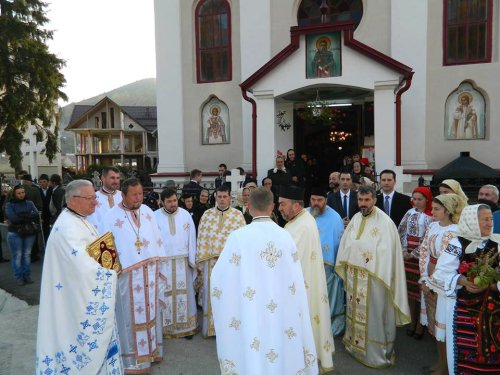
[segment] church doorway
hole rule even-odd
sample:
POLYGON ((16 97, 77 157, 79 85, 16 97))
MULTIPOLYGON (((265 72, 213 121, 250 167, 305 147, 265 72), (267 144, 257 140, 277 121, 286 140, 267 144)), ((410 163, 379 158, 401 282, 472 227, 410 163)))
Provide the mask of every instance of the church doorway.
POLYGON ((307 157, 310 171, 313 179, 312 184, 317 185, 327 186, 329 173, 342 170, 344 158, 357 154, 362 155, 362 146, 373 146, 374 124, 374 110, 372 92, 364 89, 340 86, 329 86, 318 88, 310 88, 284 96, 288 99, 303 99, 294 103, 294 139, 293 143, 297 156, 307 157), (306 96, 311 97, 310 101, 303 101, 306 96))

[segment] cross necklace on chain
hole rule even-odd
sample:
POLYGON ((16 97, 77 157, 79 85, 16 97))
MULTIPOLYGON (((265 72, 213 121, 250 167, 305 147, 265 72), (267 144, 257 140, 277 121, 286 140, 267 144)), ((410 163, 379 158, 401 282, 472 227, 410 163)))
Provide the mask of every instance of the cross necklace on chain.
POLYGON ((140 225, 141 227, 140 218, 140 208, 139 208, 137 217, 135 212, 129 208, 122 201, 122 205, 125 209, 125 215, 133 231, 136 236, 136 241, 133 243, 136 248, 137 253, 140 254, 143 243, 140 239, 140 225), (137 232, 135 229, 131 219, 129 217, 126 211, 130 211, 132 216, 132 213, 135 217, 136 216, 137 224, 137 232))

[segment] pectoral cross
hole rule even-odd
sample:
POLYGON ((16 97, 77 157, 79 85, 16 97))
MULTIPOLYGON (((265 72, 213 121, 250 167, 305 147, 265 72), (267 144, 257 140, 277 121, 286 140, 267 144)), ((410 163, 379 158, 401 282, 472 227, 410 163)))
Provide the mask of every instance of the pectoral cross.
POLYGON ((136 247, 138 255, 139 253, 140 255, 141 248, 143 245, 142 241, 140 240, 138 236, 137 235, 136 240, 134 244, 136 247))

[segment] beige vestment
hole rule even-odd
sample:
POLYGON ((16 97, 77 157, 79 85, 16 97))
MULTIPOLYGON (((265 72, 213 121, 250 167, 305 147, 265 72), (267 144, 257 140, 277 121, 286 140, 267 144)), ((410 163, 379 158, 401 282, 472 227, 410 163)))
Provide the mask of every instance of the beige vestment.
POLYGON ((323 262, 322 250, 319 233, 315 219, 308 211, 304 209, 285 225, 285 229, 290 233, 296 244, 297 248, 297 256, 300 261, 304 279, 308 300, 309 310, 318 359, 320 362, 320 370, 323 372, 333 370, 333 363, 334 343, 332 334, 328 295, 325 272, 323 262))
POLYGON ((397 229, 390 217, 374 206, 372 212, 365 217, 359 212, 352 218, 343 235, 338 252, 335 271, 343 280, 346 293, 346 330, 343 341, 349 353, 362 363, 370 367, 382 368, 392 365, 395 359, 394 344, 396 333, 396 326, 404 325, 410 322, 402 249, 397 229))

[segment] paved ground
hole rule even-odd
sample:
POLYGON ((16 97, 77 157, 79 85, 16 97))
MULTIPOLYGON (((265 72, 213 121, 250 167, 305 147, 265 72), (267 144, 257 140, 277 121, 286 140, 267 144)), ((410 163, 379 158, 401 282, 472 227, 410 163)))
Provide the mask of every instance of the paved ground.
MULTIPOLYGON (((9 263, 0 263, 0 375, 24 375, 33 374, 34 364, 40 283, 42 262, 38 261, 32 265, 34 284, 20 287, 15 284, 9 263)), ((397 357, 395 366, 389 369, 377 370, 370 369, 358 363, 346 353, 339 338, 335 340, 336 354, 334 358, 335 366, 335 374, 424 374, 423 368, 434 363, 436 359, 435 344, 427 334, 421 341, 416 341, 405 334, 404 328, 399 328, 396 343, 396 349, 397 357)), ((205 375, 220 374, 217 361, 215 339, 203 340, 200 335, 196 335, 193 340, 189 341, 184 339, 167 340, 165 344, 165 354, 164 361, 153 369, 153 375, 165 374, 174 375, 205 375)))

